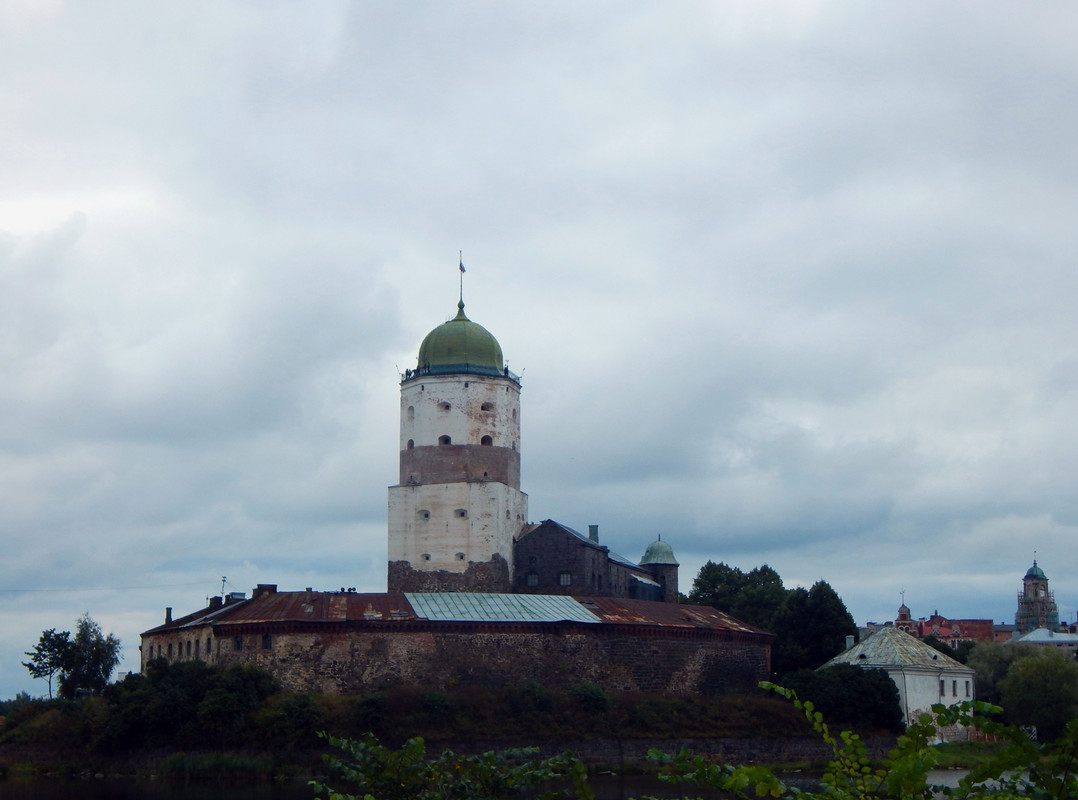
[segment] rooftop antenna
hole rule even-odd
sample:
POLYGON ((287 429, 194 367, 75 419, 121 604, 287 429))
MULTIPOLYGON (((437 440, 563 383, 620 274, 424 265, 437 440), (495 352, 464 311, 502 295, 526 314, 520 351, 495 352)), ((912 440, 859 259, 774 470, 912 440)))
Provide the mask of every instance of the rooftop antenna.
POLYGON ((225 590, 225 586, 227 579, 225 576, 222 576, 222 582, 221 595, 224 596, 225 590))
POLYGON ((905 603, 904 604, 905 589, 901 590, 900 589, 901 604, 904 605, 905 603))

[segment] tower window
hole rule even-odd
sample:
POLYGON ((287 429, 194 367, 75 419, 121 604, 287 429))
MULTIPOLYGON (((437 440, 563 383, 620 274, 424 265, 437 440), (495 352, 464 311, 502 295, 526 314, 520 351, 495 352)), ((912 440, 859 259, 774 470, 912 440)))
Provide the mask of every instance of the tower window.
POLYGON ((414 406, 409 406, 407 410, 407 418, 409 422, 414 421, 415 413, 414 406))
POLYGON ((410 450, 414 448, 414 440, 410 439, 407 442, 407 449, 410 450))
POLYGON ((493 438, 489 435, 484 435, 481 439, 481 445, 486 446, 491 446, 493 443, 493 438))
POLYGON ((567 571, 563 571, 559 573, 559 586, 568 586, 572 585, 572 574, 567 571))
POLYGON ((464 382, 464 388, 468 388, 469 386, 469 382, 465 381, 467 382, 464 382))
POLYGON ((438 441, 439 445, 449 445, 452 443, 451 436, 447 435, 440 436, 438 441))
POLYGON ((456 553, 457 560, 462 561, 466 560, 465 559, 465 553, 461 552, 456 553))
POLYGON ((430 511, 428 510, 422 509, 418 511, 418 517, 421 519, 426 520, 430 518, 430 511))
POLYGON ((465 518, 468 516, 467 509, 459 508, 455 510, 455 515, 460 518, 465 518))
POLYGON ((539 577, 537 572, 532 571, 527 573, 526 578, 526 585, 530 587, 537 587, 539 584, 539 577))
POLYGON ((439 404, 439 406, 443 411, 447 411, 451 410, 451 404, 447 402, 444 402, 439 404))
POLYGON ((493 408, 493 403, 489 402, 483 402, 481 405, 481 410, 486 412, 493 411, 494 407, 493 408))
POLYGON ((432 556, 428 553, 424 553, 423 555, 422 553, 422 560, 425 561, 430 561, 432 556))

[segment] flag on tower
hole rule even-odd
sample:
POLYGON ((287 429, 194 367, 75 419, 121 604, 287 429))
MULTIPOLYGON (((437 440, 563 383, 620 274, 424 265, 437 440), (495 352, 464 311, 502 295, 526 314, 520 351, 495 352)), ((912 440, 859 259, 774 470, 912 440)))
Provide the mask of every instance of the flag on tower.
POLYGON ((462 256, 461 257, 459 267, 459 269, 461 273, 465 273, 466 272, 465 267, 463 263, 462 256))

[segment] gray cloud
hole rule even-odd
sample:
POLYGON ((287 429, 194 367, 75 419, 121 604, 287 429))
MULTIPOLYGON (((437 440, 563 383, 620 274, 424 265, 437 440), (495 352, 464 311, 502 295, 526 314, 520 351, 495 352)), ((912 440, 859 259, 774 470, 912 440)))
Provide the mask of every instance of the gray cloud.
POLYGON ((160 621, 164 606, 195 609, 228 578, 228 588, 384 587, 386 486, 396 480, 397 371, 411 365, 423 334, 455 312, 457 249, 465 249, 467 313, 497 335, 514 371, 523 370, 523 482, 534 517, 600 527, 605 542, 634 558, 661 532, 682 561, 685 588, 706 559, 774 566, 790 585, 828 579, 861 622, 893 615, 903 589, 914 613, 1007 619, 1035 549, 1067 618, 1078 601, 1073 552, 1076 388, 1074 104, 1078 67, 1068 36, 1076 12, 1056 6, 912 8, 898 4, 574 6, 473 4, 271 6, 10 4, 0 10, 0 59, 8 117, 0 157, 0 534, 0 697, 37 687, 18 663, 44 627, 69 627, 86 610, 126 642, 125 669, 137 664, 137 634, 160 621))

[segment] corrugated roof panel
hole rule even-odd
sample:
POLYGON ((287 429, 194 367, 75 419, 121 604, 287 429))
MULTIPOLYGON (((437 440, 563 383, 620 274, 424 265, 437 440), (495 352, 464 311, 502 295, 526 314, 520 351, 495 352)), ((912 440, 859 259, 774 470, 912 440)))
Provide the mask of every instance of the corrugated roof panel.
POLYGON ((586 623, 598 623, 599 619, 582 606, 572 597, 556 595, 533 595, 466 593, 404 593, 418 617, 441 621, 539 622, 555 622, 570 621, 586 623))

